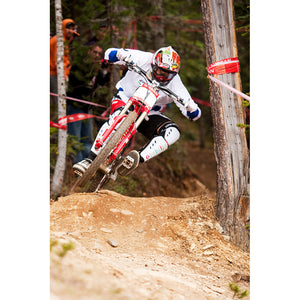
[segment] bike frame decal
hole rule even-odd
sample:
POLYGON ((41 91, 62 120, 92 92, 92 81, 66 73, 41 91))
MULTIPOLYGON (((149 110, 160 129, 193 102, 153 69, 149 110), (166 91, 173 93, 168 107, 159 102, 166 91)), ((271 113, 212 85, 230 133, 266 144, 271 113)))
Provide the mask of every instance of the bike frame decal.
POLYGON ((145 83, 144 84, 143 82, 142 87, 146 88, 152 92, 155 96, 157 98, 159 95, 159 93, 153 88, 149 85, 145 83))
POLYGON ((116 116, 113 123, 103 134, 102 138, 97 141, 97 149, 99 149, 110 135, 116 127, 116 125, 122 121, 126 116, 127 115, 123 115, 119 116, 116 116))
POLYGON ((129 141, 131 138, 136 132, 136 128, 135 123, 132 123, 132 124, 125 134, 123 136, 120 142, 114 150, 112 154, 109 159, 110 162, 116 159, 116 158, 129 141))
POLYGON ((148 85, 144 83, 144 84, 137 89, 133 96, 133 98, 143 103, 149 110, 149 112, 155 103, 159 95, 153 88, 148 85))
POLYGON ((143 100, 142 98, 141 100, 137 99, 131 98, 133 106, 134 104, 135 106, 134 110, 138 113, 138 114, 144 111, 147 111, 145 112, 149 113, 150 109, 144 105, 143 100))

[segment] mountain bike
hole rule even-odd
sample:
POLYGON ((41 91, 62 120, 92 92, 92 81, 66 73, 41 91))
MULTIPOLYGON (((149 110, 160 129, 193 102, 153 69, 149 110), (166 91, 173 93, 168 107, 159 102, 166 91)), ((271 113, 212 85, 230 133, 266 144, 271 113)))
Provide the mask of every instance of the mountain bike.
POLYGON ((129 99, 119 114, 114 118, 112 123, 109 128, 105 131, 99 141, 100 152, 83 175, 78 177, 71 188, 71 193, 76 187, 81 187, 83 191, 90 192, 97 192, 111 179, 116 181, 118 174, 118 170, 121 165, 129 169, 134 162, 130 161, 124 154, 132 137, 134 136, 140 124, 147 119, 150 111, 155 104, 159 95, 158 91, 161 90, 175 101, 177 101, 186 107, 185 101, 179 97, 166 87, 162 86, 155 80, 151 79, 147 72, 131 61, 125 62, 129 72, 135 72, 142 76, 142 80, 139 80, 139 86, 134 93, 129 99))

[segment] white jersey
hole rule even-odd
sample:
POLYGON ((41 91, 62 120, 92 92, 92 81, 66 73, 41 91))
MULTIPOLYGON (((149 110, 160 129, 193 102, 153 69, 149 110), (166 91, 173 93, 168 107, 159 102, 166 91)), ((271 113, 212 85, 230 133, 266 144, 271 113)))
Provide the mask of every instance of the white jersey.
MULTIPOLYGON (((188 102, 187 108, 186 108, 175 100, 175 103, 181 111, 183 115, 187 117, 187 111, 192 112, 198 108, 200 112, 200 110, 197 105, 192 99, 187 89, 183 84, 179 75, 178 74, 165 86, 181 98, 188 102)), ((117 82, 116 87, 119 90, 118 94, 122 100, 126 103, 130 97, 134 94, 135 90, 139 87, 138 81, 143 79, 141 75, 140 75, 135 72, 128 70, 125 76, 121 80, 117 82)), ((140 51, 141 50, 126 49, 131 56, 132 61, 147 72, 150 70, 153 57, 153 53, 140 51)), ((162 109, 165 104, 173 103, 173 99, 168 96, 162 91, 157 91, 159 92, 159 96, 155 104, 155 111, 154 109, 150 111, 149 115, 156 114, 158 113, 158 109, 159 105, 162 109)), ((120 49, 114 48, 110 48, 106 50, 104 58, 109 61, 118 64, 126 64, 122 61, 120 61, 115 57, 115 53, 120 49)))

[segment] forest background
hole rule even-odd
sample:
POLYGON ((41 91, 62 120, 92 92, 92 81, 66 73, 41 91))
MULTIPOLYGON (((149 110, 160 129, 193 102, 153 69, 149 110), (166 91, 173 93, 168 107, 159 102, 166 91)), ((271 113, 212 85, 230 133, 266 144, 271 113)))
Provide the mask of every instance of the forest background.
MULTIPOLYGON (((48 267, 49 235, 47 234, 49 226, 49 192, 49 160, 49 33, 50 15, 48 2, 35 0, 29 3, 25 1, 6 2, 1 10, 2 46, 2 84, 3 114, 1 121, 3 146, 1 152, 3 168, 1 212, 0 224, 2 240, 6 242, 1 249, 1 273, 3 282, 1 294, 7 299, 19 299, 24 298, 39 299, 48 292, 49 280, 48 267), (34 281, 36 289, 31 289, 34 281)), ((297 138, 299 111, 299 103, 297 94, 299 62, 298 57, 298 20, 299 4, 288 0, 284 4, 268 0, 251 2, 251 196, 253 200, 251 207, 252 226, 250 235, 255 238, 251 243, 252 286, 255 281, 263 282, 265 289, 260 294, 268 294, 268 298, 278 299, 279 289, 284 290, 285 299, 292 299, 295 295, 295 288, 298 283, 299 260, 289 250, 298 248, 298 221, 299 203, 298 199, 299 163, 300 146, 297 138)), ((244 79, 242 78, 243 90, 247 91, 244 79)))
MULTIPOLYGON (((178 109, 168 109, 169 117, 179 124, 183 131, 183 138, 199 140, 202 147, 213 147, 212 130, 213 126, 209 104, 209 81, 207 77, 205 48, 203 26, 200 0, 196 1, 149 1, 143 2, 130 0, 128 1, 62 0, 63 18, 70 18, 75 20, 81 37, 76 37, 72 44, 70 52, 73 61, 80 61, 85 57, 87 50, 86 43, 95 37, 99 40, 98 44, 105 50, 110 47, 136 48, 143 51, 156 50, 163 46, 172 45, 181 56, 181 67, 180 76, 192 96, 205 101, 206 105, 199 104, 202 111, 202 117, 197 124, 198 128, 180 117, 178 109)), ((234 0, 236 26, 243 91, 249 94, 250 88, 250 0, 245 0, 234 0)), ((57 145, 57 128, 51 128, 51 159, 50 164, 52 176, 56 161, 57 145)), ((109 106, 115 84, 118 76, 114 76, 111 82, 110 93, 106 93, 107 88, 103 89, 104 98, 93 100, 103 105, 109 106)), ((54 36, 56 32, 55 21, 55 0, 50 0, 50 34, 54 36)), ((67 150, 69 163, 66 168, 65 185, 62 192, 68 189, 69 175, 71 157, 74 147, 68 146, 67 150)), ((94 119, 94 130, 96 135, 99 126, 94 119)), ((134 184, 126 183, 127 187, 121 187, 123 191, 134 184)), ((100 114, 104 111, 94 109, 94 114, 100 114)), ((72 141, 69 136, 68 144, 72 146, 72 141)), ((118 66, 114 71, 118 73, 118 66)), ((249 113, 247 121, 249 122, 249 113)))

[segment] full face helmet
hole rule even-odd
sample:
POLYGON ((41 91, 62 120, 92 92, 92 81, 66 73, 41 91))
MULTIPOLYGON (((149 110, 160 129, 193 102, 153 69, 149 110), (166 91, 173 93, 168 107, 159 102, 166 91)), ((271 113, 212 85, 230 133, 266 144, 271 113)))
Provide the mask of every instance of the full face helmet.
POLYGON ((177 52, 170 46, 166 47, 164 47, 157 50, 153 57, 153 59, 151 65, 152 69, 152 73, 154 77, 161 85, 165 85, 169 83, 179 71, 180 67, 180 58, 177 52))

